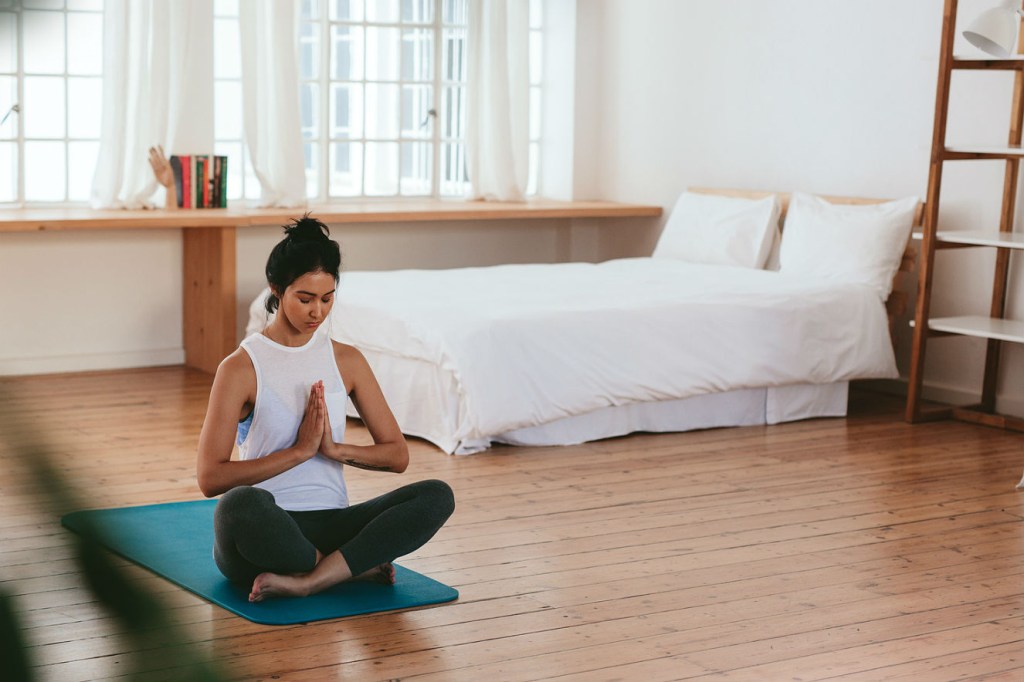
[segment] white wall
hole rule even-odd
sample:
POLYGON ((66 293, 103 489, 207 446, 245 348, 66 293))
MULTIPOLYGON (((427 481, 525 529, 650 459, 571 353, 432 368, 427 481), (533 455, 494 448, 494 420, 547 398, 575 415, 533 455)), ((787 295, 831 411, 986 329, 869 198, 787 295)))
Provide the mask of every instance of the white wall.
MULTIPOLYGON (((590 143, 576 149, 576 168, 596 169, 596 177, 577 179, 577 196, 660 204, 668 210, 679 192, 689 185, 715 186, 880 197, 926 195, 943 0, 589 0, 578 2, 577 55, 588 55, 576 64, 578 140, 586 137, 590 143)), ((1006 143, 1012 77, 1006 74, 957 73, 954 78, 948 138, 951 142, 1006 143)), ((942 229, 997 227, 1003 165, 996 161, 946 165, 942 197, 942 229)), ((991 252, 958 250, 939 254, 933 315, 987 313, 991 289, 991 252)), ((968 399, 980 386, 983 341, 956 338, 933 340, 928 347, 927 379, 932 395, 968 399)), ((1000 409, 1024 414, 1024 354, 1019 347, 1006 348, 1000 409)), ((644 233, 606 230, 602 238, 601 256, 649 253, 659 233, 656 227, 644 233)), ((963 23, 994 3, 989 0, 962 0, 963 23)), ((1024 318, 1024 292, 1010 297, 1010 317, 1024 318)), ((904 329, 897 344, 902 366, 907 366, 910 334, 904 329)), ((957 53, 972 49, 958 37, 957 53)), ((1023 272, 1018 262, 1014 278, 1019 284, 1023 272)))
MULTIPOLYGON (((0 234, 0 368, 0 376, 177 364, 184 362, 182 343, 182 254, 180 230, 111 230, 0 234)), ((350 224, 333 226, 332 235, 342 244, 345 270, 454 267, 519 262, 550 262, 596 258, 596 240, 602 229, 591 221, 551 220, 505 220, 501 221, 391 224, 350 224)), ((283 236, 279 228, 240 229, 237 241, 238 303, 238 332, 243 332, 249 303, 265 285, 264 266, 271 247, 283 236)))

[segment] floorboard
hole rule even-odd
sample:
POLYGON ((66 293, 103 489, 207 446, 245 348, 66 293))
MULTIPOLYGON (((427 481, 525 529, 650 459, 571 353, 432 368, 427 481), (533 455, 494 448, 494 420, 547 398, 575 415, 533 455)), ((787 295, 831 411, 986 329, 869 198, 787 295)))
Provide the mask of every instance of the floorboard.
MULTIPOLYGON (((38 681, 119 679, 141 670, 143 679, 181 679, 187 649, 199 649, 235 679, 588 680, 1024 680, 1024 494, 1013 489, 1024 466, 1024 435, 963 423, 904 424, 897 399, 855 389, 848 418, 675 434, 644 434, 563 448, 496 448, 470 457, 449 457, 423 441, 411 440, 411 466, 401 477, 349 469, 349 488, 355 502, 413 480, 442 477, 456 490, 457 513, 433 540, 402 563, 460 589, 460 600, 443 606, 296 626, 264 627, 240 619, 119 558, 131 583, 155 593, 174 623, 137 646, 83 584, 71 540, 33 472, 25 447, 43 438, 57 472, 73 484, 74 505, 95 508, 199 499, 194 477, 195 448, 211 380, 205 373, 170 368, 0 379, 0 417, 15 416, 0 445, 0 589, 15 600, 38 681), (181 649, 174 633, 183 631, 191 644, 181 649)), ((348 439, 369 443, 365 429, 350 421, 348 439)))

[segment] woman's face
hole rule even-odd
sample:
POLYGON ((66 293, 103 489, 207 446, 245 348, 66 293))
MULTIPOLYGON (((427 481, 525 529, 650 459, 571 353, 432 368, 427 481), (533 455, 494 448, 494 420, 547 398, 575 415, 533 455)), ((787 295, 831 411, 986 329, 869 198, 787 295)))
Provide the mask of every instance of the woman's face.
POLYGON ((336 283, 333 276, 323 271, 314 271, 298 277, 282 294, 278 294, 280 301, 278 315, 283 316, 290 326, 300 333, 312 333, 325 321, 333 306, 336 283))

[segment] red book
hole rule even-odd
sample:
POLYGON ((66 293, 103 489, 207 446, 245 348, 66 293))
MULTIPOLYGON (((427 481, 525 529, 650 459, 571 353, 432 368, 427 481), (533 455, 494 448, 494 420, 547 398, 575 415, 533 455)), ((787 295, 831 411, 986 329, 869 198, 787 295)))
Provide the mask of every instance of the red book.
POLYGON ((192 208, 192 167, 190 154, 181 156, 182 178, 183 191, 182 194, 183 198, 182 205, 183 208, 192 208))

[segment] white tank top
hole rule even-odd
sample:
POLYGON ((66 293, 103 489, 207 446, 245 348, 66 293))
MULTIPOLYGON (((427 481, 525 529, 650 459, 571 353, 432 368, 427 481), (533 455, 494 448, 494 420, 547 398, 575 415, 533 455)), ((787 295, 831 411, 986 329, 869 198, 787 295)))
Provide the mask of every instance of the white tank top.
MULTIPOLYGON (((312 384, 321 379, 324 383, 325 398, 334 440, 339 443, 344 442, 347 394, 336 362, 328 329, 330 325, 325 323, 314 334, 308 343, 300 347, 283 346, 258 333, 249 336, 240 343, 252 360, 257 378, 256 400, 248 431, 239 430, 239 453, 242 460, 256 459, 294 445, 312 384)), ((312 458, 255 486, 272 492, 279 506, 286 510, 297 511, 343 508, 349 505, 342 465, 319 453, 312 458)))

